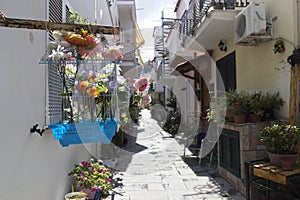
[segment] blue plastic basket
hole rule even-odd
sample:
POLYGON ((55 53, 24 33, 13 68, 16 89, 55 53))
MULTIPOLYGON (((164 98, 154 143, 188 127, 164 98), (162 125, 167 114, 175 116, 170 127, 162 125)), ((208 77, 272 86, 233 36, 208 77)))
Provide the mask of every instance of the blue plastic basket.
POLYGON ((109 118, 105 122, 97 121, 93 122, 89 121, 85 121, 75 124, 52 124, 47 127, 51 128, 55 139, 59 140, 61 145, 64 147, 74 144, 94 143, 101 142, 105 144, 110 144, 112 137, 116 134, 117 126, 117 122, 109 118))

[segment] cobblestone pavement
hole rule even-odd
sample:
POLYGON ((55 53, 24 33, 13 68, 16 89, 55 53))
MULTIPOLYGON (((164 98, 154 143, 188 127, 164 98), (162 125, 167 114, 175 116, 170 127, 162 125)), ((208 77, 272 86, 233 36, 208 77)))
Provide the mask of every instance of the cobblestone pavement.
POLYGON ((126 146, 121 150, 115 163, 116 175, 114 176, 122 184, 113 190, 116 192, 114 200, 199 200, 203 199, 207 200, 212 199, 245 199, 238 193, 231 191, 235 190, 224 180, 216 175, 213 179, 208 170, 196 164, 189 165, 189 162, 182 160, 183 147, 173 138, 167 137, 155 120, 151 119, 150 110, 142 110, 142 116, 136 130, 131 133, 131 138, 126 146))

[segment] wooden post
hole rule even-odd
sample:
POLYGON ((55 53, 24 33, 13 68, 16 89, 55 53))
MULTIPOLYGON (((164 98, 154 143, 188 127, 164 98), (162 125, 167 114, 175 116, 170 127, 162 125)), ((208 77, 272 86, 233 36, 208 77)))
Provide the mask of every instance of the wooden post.
POLYGON ((294 49, 293 55, 292 55, 288 58, 288 62, 292 65, 291 71, 290 90, 290 103, 289 101, 290 110, 289 114, 290 120, 290 124, 294 124, 293 125, 297 124, 297 115, 299 115, 299 99, 297 99, 297 90, 299 90, 299 88, 297 88, 297 84, 300 83, 300 49, 296 49, 295 51, 294 49), (297 109, 298 107, 298 111, 297 109))

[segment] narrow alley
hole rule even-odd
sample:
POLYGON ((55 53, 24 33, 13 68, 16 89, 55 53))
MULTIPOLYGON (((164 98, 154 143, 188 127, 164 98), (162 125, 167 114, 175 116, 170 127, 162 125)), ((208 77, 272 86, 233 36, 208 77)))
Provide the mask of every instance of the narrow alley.
MULTIPOLYGON (((181 158, 183 151, 183 147, 173 138, 168 136, 151 116, 150 111, 145 109, 141 113, 141 118, 139 124, 134 132, 130 133, 132 137, 127 146, 123 148, 116 163, 115 167, 118 171, 114 177, 121 180, 122 185, 114 189, 116 193, 115 200, 182 200, 219 199, 244 199, 239 193, 233 192, 234 190, 227 182, 217 176, 213 178, 209 174, 209 168, 203 168, 198 165, 191 166, 181 158)), ((196 164, 197 159, 193 158, 196 164)))

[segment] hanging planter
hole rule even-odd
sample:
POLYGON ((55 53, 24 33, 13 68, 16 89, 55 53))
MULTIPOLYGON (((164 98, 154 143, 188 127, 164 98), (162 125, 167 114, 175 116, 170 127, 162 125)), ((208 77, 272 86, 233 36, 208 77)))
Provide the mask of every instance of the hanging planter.
MULTIPOLYGON (((52 31, 55 41, 51 41, 48 46, 48 50, 42 58, 40 63, 47 64, 56 70, 60 80, 56 80, 62 83, 62 89, 61 94, 55 96, 56 103, 61 99, 60 109, 61 115, 59 122, 48 126, 52 131, 54 138, 58 140, 63 147, 75 144, 93 143, 100 142, 109 144, 112 138, 116 133, 119 121, 119 114, 118 93, 120 88, 128 83, 120 74, 118 63, 123 56, 119 46, 109 47, 101 42, 101 35, 93 34, 86 30, 82 29, 75 32, 59 31, 52 31)), ((49 92, 49 96, 53 94, 49 92)))
POLYGON ((87 121, 81 122, 77 124, 52 124, 48 126, 51 128, 55 139, 59 140, 60 144, 64 147, 74 144, 94 143, 101 142, 105 144, 109 144, 112 138, 116 133, 118 125, 116 121, 109 118, 104 122, 100 121, 91 122, 87 121))

